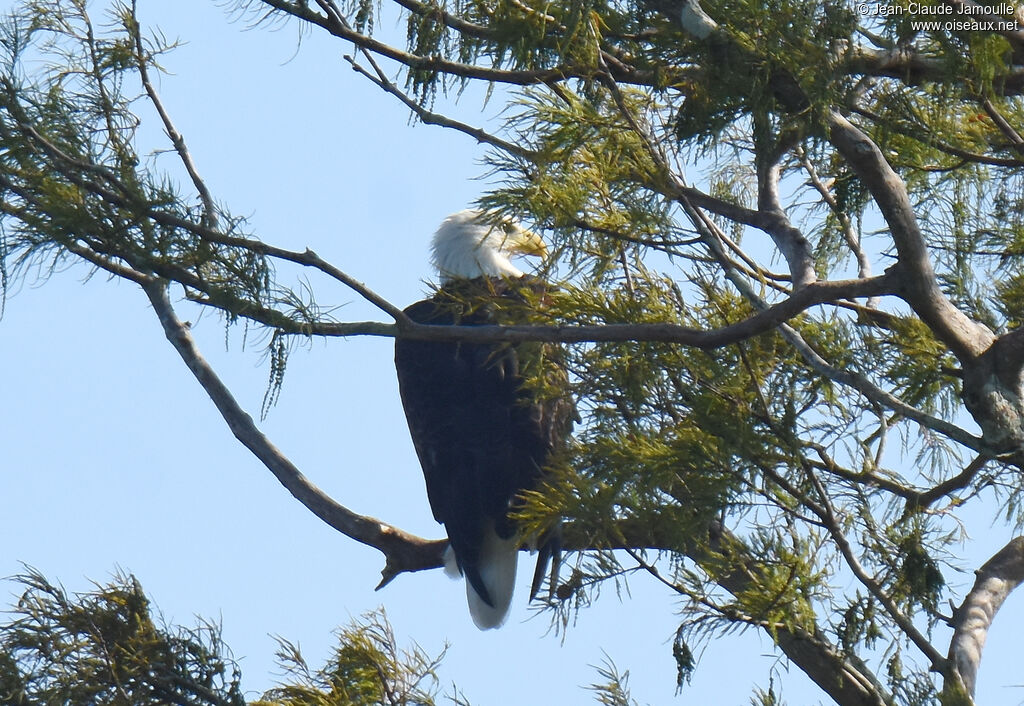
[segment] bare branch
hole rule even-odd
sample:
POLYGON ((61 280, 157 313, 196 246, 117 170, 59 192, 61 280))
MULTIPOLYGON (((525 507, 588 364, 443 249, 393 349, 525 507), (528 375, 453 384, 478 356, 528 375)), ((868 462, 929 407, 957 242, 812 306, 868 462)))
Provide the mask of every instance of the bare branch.
MULTIPOLYGON (((1024 537, 1019 536, 1014 538, 990 559, 977 571, 975 584, 955 613, 953 623, 954 632, 949 651, 949 661, 952 667, 946 674, 943 695, 966 693, 972 701, 975 692, 977 676, 987 635, 996 614, 1009 594, 1024 581, 1024 537)), ((951 699, 943 703, 956 703, 951 699)))
POLYGON ((204 181, 200 176, 182 135, 176 128, 164 106, 150 78, 148 68, 149 62, 143 44, 141 30, 137 17, 137 0, 132 0, 129 32, 134 41, 136 63, 143 86, 150 100, 156 109, 164 126, 165 131, 198 193, 203 204, 204 213, 203 225, 212 228, 217 228, 217 211, 213 198, 204 181))
POLYGON ((509 153, 527 159, 534 157, 536 153, 502 139, 483 130, 452 119, 438 113, 428 110, 411 98, 390 81, 369 52, 361 50, 375 73, 372 74, 359 64, 353 57, 348 55, 344 57, 356 72, 365 77, 383 90, 396 97, 413 112, 423 123, 457 130, 468 135, 480 143, 485 143, 509 153))
POLYGON ((441 564, 441 556, 446 542, 424 540, 374 518, 357 514, 333 500, 305 477, 258 429, 200 353, 186 325, 178 319, 168 298, 166 283, 155 280, 141 283, 163 327, 166 336, 201 386, 208 394, 236 438, 260 460, 289 492, 316 516, 346 536, 381 551, 387 557, 381 585, 385 584, 400 572, 433 568, 441 564))
POLYGON ((899 257, 898 267, 904 282, 903 296, 935 334, 962 360, 973 361, 993 344, 995 335, 982 324, 974 321, 954 306, 940 289, 929 255, 904 183, 888 163, 875 143, 837 111, 830 111, 827 116, 831 142, 848 162, 871 193, 890 229, 899 257))

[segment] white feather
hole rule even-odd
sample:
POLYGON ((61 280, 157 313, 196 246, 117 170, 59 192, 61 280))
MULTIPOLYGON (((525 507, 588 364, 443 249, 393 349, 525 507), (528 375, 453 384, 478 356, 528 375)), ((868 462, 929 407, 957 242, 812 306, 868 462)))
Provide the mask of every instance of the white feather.
POLYGON ((488 605, 475 591, 469 581, 466 581, 469 610, 474 623, 479 629, 484 630, 500 627, 507 617, 514 589, 518 557, 519 542, 516 537, 509 539, 502 539, 490 529, 485 534, 480 556, 479 573, 494 605, 488 605))
POLYGON ((446 549, 443 556, 444 566, 444 573, 451 579, 456 580, 462 577, 462 573, 458 566, 457 559, 453 548, 449 545, 446 549))
POLYGON ((436 232, 432 242, 432 261, 444 282, 460 278, 470 279, 485 276, 501 276, 517 278, 524 274, 510 262, 509 256, 513 253, 507 249, 510 244, 508 236, 500 224, 492 224, 481 221, 481 212, 473 210, 464 210, 447 217, 436 232))

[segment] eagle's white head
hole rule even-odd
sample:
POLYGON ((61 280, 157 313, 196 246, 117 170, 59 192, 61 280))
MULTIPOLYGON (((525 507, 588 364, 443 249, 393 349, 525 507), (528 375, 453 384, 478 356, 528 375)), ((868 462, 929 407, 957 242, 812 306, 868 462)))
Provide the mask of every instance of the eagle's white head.
POLYGON ((462 278, 470 279, 485 276, 521 277, 524 273, 514 266, 510 260, 513 255, 529 255, 544 256, 548 252, 540 236, 510 219, 487 222, 483 213, 476 210, 464 210, 449 216, 441 225, 432 240, 432 261, 440 276, 443 283, 462 278))

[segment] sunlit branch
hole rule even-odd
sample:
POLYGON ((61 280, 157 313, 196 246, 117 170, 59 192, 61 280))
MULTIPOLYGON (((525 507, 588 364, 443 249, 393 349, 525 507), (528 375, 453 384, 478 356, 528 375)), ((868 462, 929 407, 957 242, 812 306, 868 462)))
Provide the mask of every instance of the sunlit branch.
MULTIPOLYGON (((954 695, 962 688, 972 700, 975 693, 977 674, 981 661, 983 648, 995 616, 1010 593, 1024 581, 1024 536, 1013 539, 990 559, 977 571, 974 585, 954 615, 952 622, 954 633, 950 646, 948 659, 954 668, 946 676, 944 695, 954 695)), ((948 703, 957 703, 951 699, 948 703)))
POLYGON ((942 341, 961 359, 974 360, 992 345, 996 337, 986 327, 972 320, 953 305, 940 288, 921 232, 903 180, 895 172, 872 140, 838 112, 830 111, 827 116, 831 142, 847 161, 871 193, 889 228, 898 252, 899 268, 905 287, 902 295, 942 341))
POLYGON ((126 266, 121 265, 101 255, 92 249, 74 241, 68 241, 64 245, 69 251, 109 273, 141 285, 146 284, 151 281, 152 277, 126 266))
MULTIPOLYGON (((244 248, 258 254, 292 262, 317 269, 344 284, 375 306, 394 318, 396 322, 405 323, 408 319, 402 310, 371 290, 365 285, 319 257, 316 253, 309 249, 300 253, 269 245, 253 239, 225 234, 216 229, 183 218, 174 213, 155 208, 152 204, 136 195, 106 168, 76 159, 64 152, 44 137, 30 125, 22 123, 24 116, 15 115, 19 120, 19 128, 54 159, 62 175, 77 185, 111 205, 149 218, 162 225, 183 230, 209 242, 244 248), (116 192, 81 176, 80 172, 97 174, 114 187, 116 192)), ((10 188, 15 186, 12 181, 0 174, 0 178, 10 188)), ((27 198, 27 191, 13 188, 23 198, 27 198)))
MULTIPOLYGON (((795 329, 783 322, 777 328, 811 367, 828 378, 857 390, 872 402, 889 408, 925 427, 938 431, 974 450, 982 450, 984 441, 957 426, 910 406, 858 374, 832 366, 811 347, 795 329)), ((682 205, 698 229, 705 237, 705 241, 712 252, 719 260, 729 280, 747 300, 757 308, 763 310, 766 304, 731 264, 722 247, 719 228, 684 196, 682 205)), ((804 291, 822 286, 822 282, 817 282, 792 295, 797 298, 804 291)), ((896 276, 896 269, 889 269, 885 276, 896 276)), ((862 281, 873 281, 877 278, 862 281)))
MULTIPOLYGON (((784 134, 779 136, 779 144, 770 146, 762 144, 763 140, 754 140, 757 147, 755 157, 758 185, 758 212, 771 215, 773 224, 768 233, 788 264, 794 288, 798 289, 817 280, 810 243, 799 230, 793 226, 784 211, 779 194, 779 182, 782 170, 781 161, 789 150, 796 144, 797 134, 784 134)), ((762 130, 768 130, 766 125, 762 130)))
POLYGON ((106 125, 106 137, 113 145, 114 151, 120 154, 124 154, 124 146, 121 141, 119 132, 114 121, 114 104, 104 78, 104 69, 97 46, 93 23, 86 12, 85 3, 82 3, 76 8, 85 24, 86 32, 85 42, 89 52, 90 66, 89 72, 95 84, 102 108, 102 112, 106 125))
MULTIPOLYGON (((809 245, 798 230, 791 225, 777 201, 767 201, 755 211, 709 195, 691 187, 673 170, 667 157, 649 129, 643 125, 626 103, 614 77, 607 69, 606 61, 601 57, 598 64, 606 69, 600 77, 613 97, 621 115, 629 127, 640 139, 648 155, 654 163, 664 181, 660 186, 667 197, 682 202, 685 208, 705 208, 713 213, 762 230, 770 236, 783 253, 790 265, 791 277, 797 288, 816 281, 809 253, 809 245)), ((759 270, 757 265, 748 259, 748 264, 759 270)))
MULTIPOLYGON (((782 652, 841 706, 882 706, 891 703, 891 698, 869 668, 854 655, 843 654, 816 628, 811 633, 794 626, 773 634, 782 652)), ((735 560, 728 563, 729 571, 713 571, 709 577, 735 596, 747 591, 762 569, 739 540, 718 523, 713 523, 709 532, 710 540, 707 547, 695 547, 690 555, 695 562, 721 567, 723 558, 730 557, 735 560)))
POLYGON ((439 565, 446 542, 421 539, 371 517, 357 514, 333 500, 311 482, 261 433, 199 351, 187 325, 178 319, 168 298, 166 283, 153 279, 141 283, 162 325, 166 336, 201 386, 208 394, 236 438, 266 466, 286 489, 310 511, 330 526, 350 538, 379 550, 385 555, 387 561, 381 585, 385 584, 400 572, 433 568, 439 565))

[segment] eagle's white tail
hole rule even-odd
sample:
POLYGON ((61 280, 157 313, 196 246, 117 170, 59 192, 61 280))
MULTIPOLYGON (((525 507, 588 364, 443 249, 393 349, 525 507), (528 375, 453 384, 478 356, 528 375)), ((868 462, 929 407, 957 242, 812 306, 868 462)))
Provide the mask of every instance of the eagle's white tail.
POLYGON ((504 623, 508 613, 514 589, 518 557, 519 542, 517 538, 502 539, 492 531, 487 531, 481 549, 478 569, 483 583, 493 603, 493 606, 484 601, 473 588, 470 582, 466 581, 468 603, 471 616, 476 626, 482 630, 497 628, 504 623))

